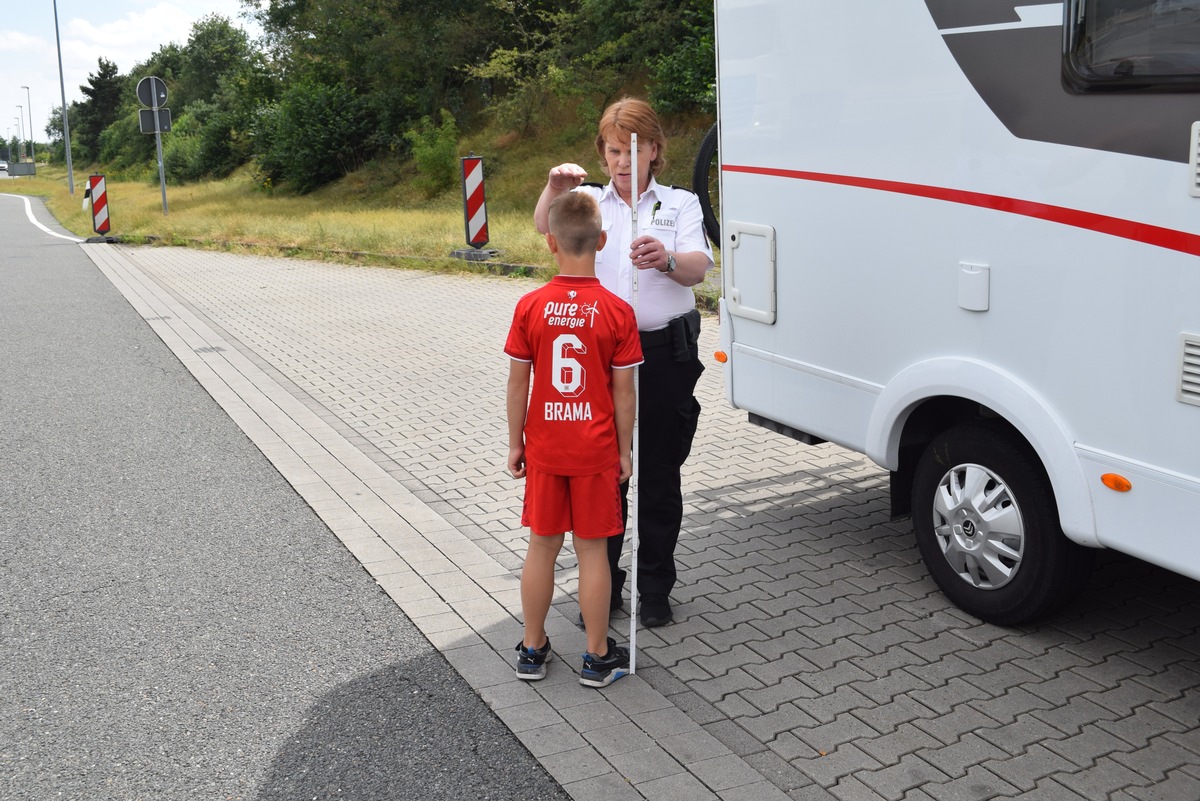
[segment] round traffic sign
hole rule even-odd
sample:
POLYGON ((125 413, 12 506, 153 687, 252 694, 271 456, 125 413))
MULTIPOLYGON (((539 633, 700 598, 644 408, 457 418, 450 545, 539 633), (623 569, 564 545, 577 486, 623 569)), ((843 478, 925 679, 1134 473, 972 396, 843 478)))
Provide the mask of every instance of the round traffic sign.
POLYGON ((165 106, 167 101, 167 89, 164 81, 158 77, 150 76, 140 80, 136 88, 137 97, 143 105, 156 108, 165 106))

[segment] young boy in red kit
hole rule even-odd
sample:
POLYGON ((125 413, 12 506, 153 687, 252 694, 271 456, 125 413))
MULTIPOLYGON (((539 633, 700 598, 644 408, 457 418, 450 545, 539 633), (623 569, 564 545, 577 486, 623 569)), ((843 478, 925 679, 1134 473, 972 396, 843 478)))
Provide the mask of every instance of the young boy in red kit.
POLYGON ((624 530, 619 485, 630 477, 633 422, 636 407, 634 369, 643 360, 633 308, 600 285, 595 275, 595 257, 606 241, 598 203, 585 193, 570 193, 556 199, 550 209, 547 243, 559 266, 559 275, 518 302, 504 351, 511 358, 507 392, 509 443, 508 470, 526 481, 522 523, 532 531, 520 582, 525 631, 518 648, 517 677, 528 681, 544 679, 552 651, 544 626, 553 595, 555 562, 567 530, 571 531, 579 568, 579 601, 588 643, 579 683, 602 688, 629 672, 629 651, 607 636, 611 583, 606 540, 624 530))

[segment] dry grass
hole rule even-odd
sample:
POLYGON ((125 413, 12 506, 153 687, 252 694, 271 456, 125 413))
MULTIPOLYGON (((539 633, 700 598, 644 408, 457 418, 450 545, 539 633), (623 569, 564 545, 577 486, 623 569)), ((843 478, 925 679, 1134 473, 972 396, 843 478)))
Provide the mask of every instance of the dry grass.
MULTIPOLYGON (((448 195, 405 208, 384 205, 362 193, 355 197, 343 188, 301 196, 259 191, 246 173, 225 180, 167 187, 167 214, 163 213, 161 189, 157 184, 106 180, 112 235, 128 241, 290 253, 342 261, 349 259, 387 264, 420 260, 445 269, 459 264, 460 260, 448 258, 452 250, 466 248, 461 198, 448 195)), ((545 269, 553 265, 541 236, 534 230, 530 212, 489 210, 490 248, 501 251, 495 261, 545 269)), ((68 193, 64 169, 41 168, 36 178, 9 181, 5 189, 11 192, 41 195, 62 225, 80 237, 92 235, 91 213, 80 208, 87 176, 76 176, 74 197, 68 193)))
MULTIPOLYGON (((247 168, 225 180, 166 187, 168 213, 164 214, 158 181, 106 180, 112 235, 126 241, 295 255, 332 261, 415 267, 444 271, 499 272, 549 277, 554 263, 532 221, 532 210, 551 166, 570 160, 585 166, 597 181, 604 181, 590 135, 519 136, 511 132, 483 132, 465 139, 462 149, 485 157, 490 248, 500 252, 488 262, 470 262, 450 257, 452 251, 466 249, 461 190, 453 189, 433 198, 422 197, 412 186, 412 165, 381 160, 307 196, 261 189, 247 168)), ((65 168, 41 166, 36 177, 5 181, 3 191, 42 196, 59 223, 81 238, 93 235, 90 212, 81 208, 87 175, 76 173, 74 196, 68 192, 65 168)), ((690 185, 691 161, 709 121, 683 121, 667 133, 671 137, 668 170, 659 180, 678 185, 690 185)), ((712 285, 699 287, 702 295, 714 293, 712 285)))

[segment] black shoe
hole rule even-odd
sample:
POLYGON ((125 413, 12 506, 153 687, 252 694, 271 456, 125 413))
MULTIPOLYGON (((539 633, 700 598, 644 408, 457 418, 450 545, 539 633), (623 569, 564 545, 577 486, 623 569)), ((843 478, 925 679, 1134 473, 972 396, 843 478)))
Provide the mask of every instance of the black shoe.
POLYGON ((589 652, 583 655, 583 667, 580 677, 580 684, 587 686, 601 688, 609 685, 629 672, 630 657, 628 648, 621 646, 617 646, 613 638, 609 637, 607 641, 607 653, 603 658, 589 652))
POLYGON ((640 597, 639 619, 643 626, 649 628, 659 627, 671 622, 673 618, 671 606, 667 595, 648 593, 640 597))
POLYGON ((524 647, 523 642, 518 642, 516 649, 519 654, 516 670, 517 678, 527 681, 537 681, 545 678, 547 674, 546 663, 552 659, 552 652, 548 636, 545 645, 540 649, 531 649, 524 647))

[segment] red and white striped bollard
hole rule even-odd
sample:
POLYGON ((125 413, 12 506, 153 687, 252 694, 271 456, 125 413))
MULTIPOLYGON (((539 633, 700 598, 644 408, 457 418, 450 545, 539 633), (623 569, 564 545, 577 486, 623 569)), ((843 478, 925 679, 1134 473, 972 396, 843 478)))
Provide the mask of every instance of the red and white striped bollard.
POLYGON ((475 248, 481 248, 489 242, 483 172, 483 158, 472 155, 462 158, 462 164, 465 230, 467 244, 475 248))
POLYGON ((94 232, 98 234, 107 234, 110 229, 110 223, 105 181, 105 175, 90 175, 88 185, 88 190, 91 201, 94 232))

